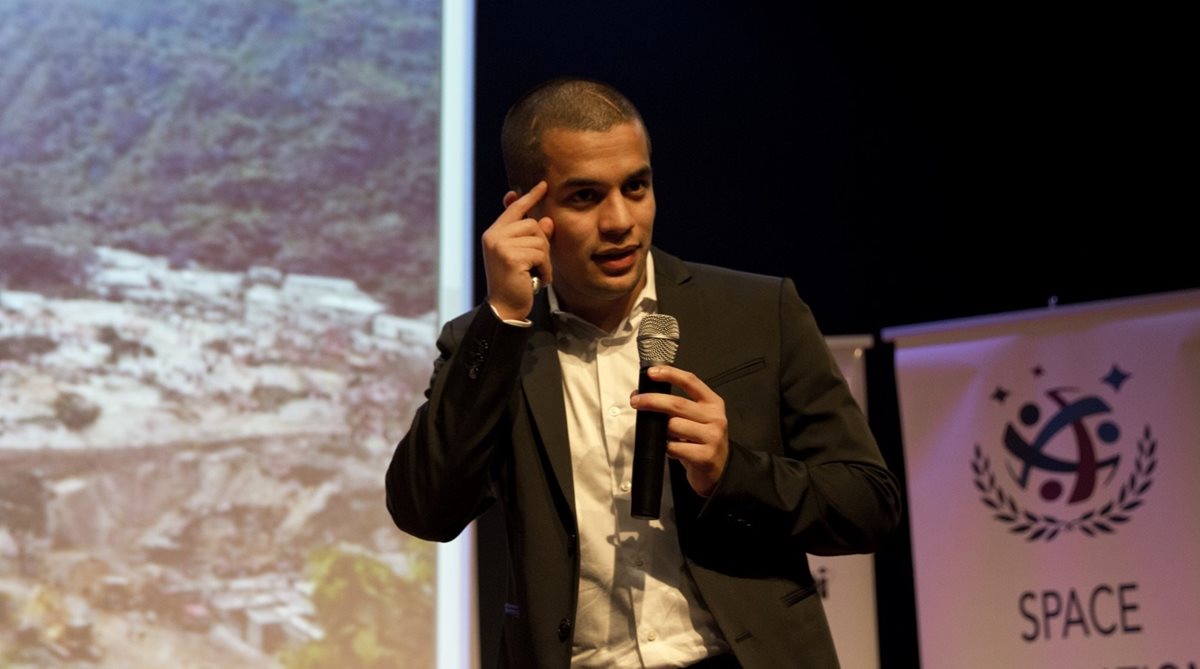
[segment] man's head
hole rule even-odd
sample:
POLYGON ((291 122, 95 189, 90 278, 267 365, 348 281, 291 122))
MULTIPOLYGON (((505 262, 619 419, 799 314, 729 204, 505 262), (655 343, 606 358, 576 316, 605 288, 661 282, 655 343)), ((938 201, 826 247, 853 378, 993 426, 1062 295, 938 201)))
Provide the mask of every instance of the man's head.
POLYGON ((546 158, 542 145, 544 132, 552 129, 582 131, 606 131, 618 124, 631 123, 641 126, 649 151, 649 138, 639 113, 632 103, 621 93, 607 84, 580 78, 560 78, 548 81, 532 89, 515 102, 509 110, 504 120, 501 133, 501 147, 510 189, 519 193, 526 192, 545 176, 546 158))
POLYGON ((543 180, 548 184, 544 195, 530 213, 531 217, 553 221, 548 231, 552 269, 552 286, 563 308, 609 331, 627 315, 646 280, 646 259, 649 253, 656 210, 651 171, 649 141, 639 114, 627 99, 609 86, 586 80, 554 80, 532 91, 515 104, 505 121, 502 140, 512 188, 503 199, 506 208, 543 180))

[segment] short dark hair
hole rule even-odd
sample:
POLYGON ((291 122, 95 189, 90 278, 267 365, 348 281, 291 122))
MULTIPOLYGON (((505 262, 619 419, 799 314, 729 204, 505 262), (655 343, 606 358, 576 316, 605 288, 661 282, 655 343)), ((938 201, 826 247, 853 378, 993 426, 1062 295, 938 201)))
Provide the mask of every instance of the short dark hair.
POLYGON ((525 93, 508 110, 502 126, 501 145, 509 187, 516 192, 526 192, 545 176, 547 165, 541 142, 543 133, 550 129, 563 129, 576 131, 605 131, 616 125, 633 121, 642 127, 649 152, 649 137, 639 111, 625 96, 610 85, 591 79, 564 76, 545 82, 525 93))

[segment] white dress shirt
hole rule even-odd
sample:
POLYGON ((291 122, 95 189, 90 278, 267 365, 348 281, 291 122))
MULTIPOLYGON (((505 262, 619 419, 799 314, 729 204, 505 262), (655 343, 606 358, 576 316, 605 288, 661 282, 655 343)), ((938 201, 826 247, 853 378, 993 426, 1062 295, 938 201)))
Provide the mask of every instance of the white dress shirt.
POLYGON ((630 393, 637 388, 639 365, 635 334, 643 316, 656 310, 657 302, 652 257, 647 257, 647 281, 628 317, 611 334, 561 309, 551 286, 549 297, 552 314, 557 319, 558 348, 572 460, 575 505, 578 522, 581 570, 573 647, 572 667, 601 669, 682 667, 729 650, 710 613, 704 608, 679 548, 669 477, 665 482, 661 519, 643 521, 630 516, 630 496, 636 411, 629 406, 630 393))

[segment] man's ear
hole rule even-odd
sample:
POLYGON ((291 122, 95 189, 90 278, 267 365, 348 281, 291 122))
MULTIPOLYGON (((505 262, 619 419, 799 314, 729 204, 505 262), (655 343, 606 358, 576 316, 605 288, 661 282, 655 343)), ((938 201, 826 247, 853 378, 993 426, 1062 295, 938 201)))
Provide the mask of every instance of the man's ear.
POLYGON ((504 196, 502 200, 503 208, 507 209, 514 201, 520 197, 520 194, 513 190, 509 190, 504 196))

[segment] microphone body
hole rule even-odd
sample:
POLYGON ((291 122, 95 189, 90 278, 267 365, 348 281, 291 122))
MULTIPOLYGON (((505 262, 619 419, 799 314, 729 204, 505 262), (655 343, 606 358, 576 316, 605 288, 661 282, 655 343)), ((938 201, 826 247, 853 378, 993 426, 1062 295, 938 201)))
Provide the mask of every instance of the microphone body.
MULTIPOLYGON (((633 518, 654 519, 659 518, 666 456, 667 422, 669 418, 666 414, 652 411, 638 411, 636 423, 631 498, 633 518)), ((639 373, 638 393, 670 393, 670 383, 652 380, 647 374, 648 366, 642 366, 639 373)))
MULTIPOLYGON (((666 453, 668 414, 652 411, 637 411, 632 470, 631 515, 639 519, 657 519, 660 515, 666 453)), ((640 324, 637 339, 640 364, 638 393, 671 393, 671 386, 667 382, 651 380, 647 372, 651 366, 674 363, 679 343, 679 328, 675 317, 662 314, 646 314, 640 324)))

